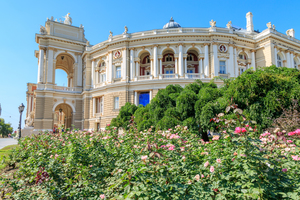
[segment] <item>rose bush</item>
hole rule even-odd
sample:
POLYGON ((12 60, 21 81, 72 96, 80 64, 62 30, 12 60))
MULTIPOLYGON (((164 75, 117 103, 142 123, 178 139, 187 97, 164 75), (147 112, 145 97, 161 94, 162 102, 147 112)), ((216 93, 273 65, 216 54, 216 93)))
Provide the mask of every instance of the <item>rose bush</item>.
POLYGON ((41 135, 23 138, 19 143, 20 147, 14 153, 19 168, 13 179, 5 176, 0 176, 0 190, 11 189, 10 197, 17 199, 169 199, 281 199, 286 198, 295 199, 299 198, 300 190, 299 176, 300 160, 298 135, 281 132, 271 133, 262 133, 258 139, 250 127, 246 125, 233 130, 229 129, 222 136, 216 136, 208 142, 204 142, 200 137, 195 134, 190 133, 187 127, 177 126, 165 132, 160 131, 156 132, 151 129, 140 132, 133 128, 122 134, 118 134, 116 129, 110 128, 102 132, 76 131, 58 134, 43 133, 41 135))

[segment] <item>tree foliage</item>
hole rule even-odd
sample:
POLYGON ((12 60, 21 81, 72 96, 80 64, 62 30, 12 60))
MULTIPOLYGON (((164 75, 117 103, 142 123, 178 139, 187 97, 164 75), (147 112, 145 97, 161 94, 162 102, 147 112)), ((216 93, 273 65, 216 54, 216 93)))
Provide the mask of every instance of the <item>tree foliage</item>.
POLYGON ((7 123, 5 123, 4 119, 0 118, 0 134, 2 137, 6 137, 13 132, 13 127, 12 129, 11 124, 7 123))
MULTIPOLYGON (((257 129, 260 131, 265 129, 272 124, 274 119, 278 118, 283 113, 283 108, 289 108, 292 104, 292 99, 299 100, 300 94, 300 83, 299 85, 300 75, 299 70, 282 67, 271 66, 259 68, 255 72, 251 69, 247 70, 237 78, 224 80, 223 86, 219 87, 212 81, 208 83, 204 83, 199 80, 187 85, 183 88, 179 85, 170 85, 159 91, 148 106, 139 106, 134 113, 124 113, 134 115, 138 130, 141 131, 150 128, 154 128, 160 130, 165 130, 180 125, 188 126, 189 130, 201 134, 206 133, 208 130, 219 131, 215 123, 211 123, 211 119, 219 113, 224 112, 227 106, 232 102, 236 103, 244 112, 243 114, 248 118, 257 122, 257 129)), ((119 116, 116 119, 121 122, 115 124, 119 127, 126 122, 122 118, 129 120, 128 116, 123 118, 124 114, 120 112, 119 116)), ((224 116, 229 119, 235 115, 228 115, 224 116)))

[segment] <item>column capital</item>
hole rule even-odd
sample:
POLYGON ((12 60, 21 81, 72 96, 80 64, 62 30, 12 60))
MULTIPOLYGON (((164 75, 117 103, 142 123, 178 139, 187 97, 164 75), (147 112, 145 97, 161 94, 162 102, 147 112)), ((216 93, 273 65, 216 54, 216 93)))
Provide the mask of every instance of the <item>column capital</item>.
POLYGON ((111 54, 112 52, 113 51, 108 51, 108 54, 111 54))
POLYGON ((218 45, 218 43, 216 42, 212 42, 212 45, 218 45))
POLYGON ((39 50, 42 50, 46 51, 47 49, 48 48, 44 47, 39 46, 39 50))
POLYGON ((127 48, 125 47, 123 48, 121 49, 123 50, 127 50, 127 48))
POLYGON ((203 57, 199 57, 198 61, 200 61, 204 59, 203 57))
POLYGON ((49 50, 55 51, 55 48, 51 47, 48 47, 48 51, 49 50))
POLYGON ((276 45, 273 46, 275 47, 273 48, 278 49, 278 46, 276 45))
POLYGON ((158 45, 156 44, 154 44, 153 47, 158 47, 158 45))
POLYGON ((179 46, 183 46, 183 43, 178 43, 179 46))
POLYGON ((235 48, 236 46, 233 44, 228 44, 229 47, 231 47, 235 48))
POLYGON ((129 48, 129 50, 135 50, 135 48, 131 47, 133 48, 129 48))
POLYGON ((290 53, 290 51, 288 50, 283 51, 286 53, 290 53))
POLYGON ((252 49, 250 50, 251 54, 253 51, 255 54, 256 50, 252 49))
POLYGON ((202 45, 207 46, 209 45, 209 43, 205 43, 202 45))

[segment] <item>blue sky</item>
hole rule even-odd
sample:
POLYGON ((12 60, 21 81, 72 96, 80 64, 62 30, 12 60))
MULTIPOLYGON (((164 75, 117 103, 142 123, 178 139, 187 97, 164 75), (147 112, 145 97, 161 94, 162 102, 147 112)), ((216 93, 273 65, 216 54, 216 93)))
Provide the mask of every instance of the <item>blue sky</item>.
MULTIPOLYGON (((300 5, 300 1, 270 1, 262 0, 258 1, 254 0, 250 1, 193 1, 195 0, 185 1, 175 0, 169 1, 157 0, 149 1, 120 1, 116 0, 112 1, 80 1, 76 0, 72 1, 22 1, 0 0, 0 88, 0 101, 2 108, 2 114, 0 118, 4 118, 6 122, 10 122, 15 130, 18 126, 19 117, 18 106, 22 103, 26 104, 26 91, 27 89, 26 82, 36 83, 37 79, 37 59, 34 55, 34 50, 38 50, 38 46, 35 42, 35 33, 39 32, 40 25, 44 25, 47 17, 61 18, 70 11, 74 27, 82 24, 85 28, 85 36, 93 45, 98 43, 107 39, 110 29, 115 35, 123 33, 125 24, 128 28, 130 32, 128 33, 162 28, 164 24, 168 22, 171 16, 183 27, 209 27, 209 20, 214 19, 219 27, 226 27, 227 22, 231 20, 233 25, 246 28, 246 13, 250 11, 253 13, 254 29, 262 31, 266 28, 266 23, 271 22, 275 25, 277 30, 283 33, 288 29, 294 28, 296 38, 300 39, 300 27, 298 10, 300 5)), ((59 75, 58 85, 67 85, 63 73, 59 75)), ((22 119, 22 127, 24 126, 25 110, 22 119)))

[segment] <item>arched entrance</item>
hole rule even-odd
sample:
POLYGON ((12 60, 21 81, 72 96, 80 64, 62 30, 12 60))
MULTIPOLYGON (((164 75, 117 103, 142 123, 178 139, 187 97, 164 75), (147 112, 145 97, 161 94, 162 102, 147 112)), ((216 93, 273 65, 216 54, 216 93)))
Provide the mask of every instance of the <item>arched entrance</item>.
POLYGON ((72 129, 73 117, 73 111, 71 107, 67 104, 66 103, 62 103, 62 104, 57 105, 54 112, 53 121, 53 128, 57 129, 62 127, 66 130, 68 128, 72 129))
POLYGON ((66 53, 60 53, 56 58, 55 75, 55 83, 58 83, 58 79, 57 81, 56 79, 61 77, 56 77, 56 72, 59 72, 59 70, 63 70, 67 75, 67 84, 62 86, 69 87, 73 87, 75 86, 74 77, 74 64, 75 62, 71 55, 70 55, 66 53))

